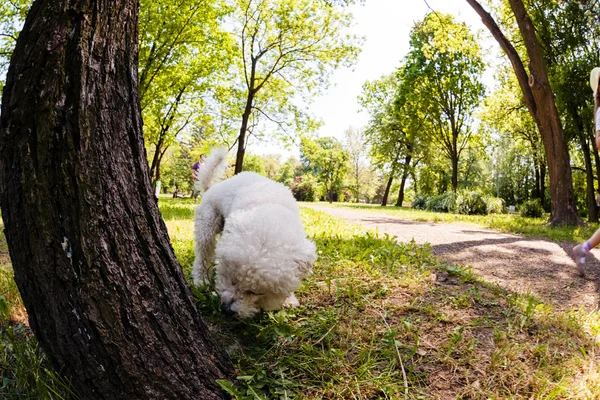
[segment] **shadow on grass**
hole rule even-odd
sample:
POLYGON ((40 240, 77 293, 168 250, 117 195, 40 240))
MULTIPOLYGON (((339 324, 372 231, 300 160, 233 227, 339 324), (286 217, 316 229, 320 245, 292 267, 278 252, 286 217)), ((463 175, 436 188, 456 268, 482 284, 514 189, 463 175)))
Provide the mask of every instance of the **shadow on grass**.
POLYGON ((410 243, 395 243, 391 237, 383 238, 369 234, 350 238, 335 236, 315 237, 320 254, 313 276, 308 278, 298 292, 301 306, 297 309, 266 313, 248 321, 222 316, 218 308, 218 297, 209 291, 195 294, 204 313, 212 323, 222 328, 219 338, 230 353, 240 371, 234 395, 241 399, 254 398, 252 392, 269 399, 297 395, 303 398, 398 398, 410 393, 409 398, 485 398, 575 396, 585 397, 597 382, 595 375, 586 376, 588 366, 598 362, 594 337, 588 333, 596 314, 582 311, 556 311, 533 296, 486 282, 464 267, 439 264, 427 246, 423 247, 410 243), (583 374, 585 383, 582 387, 577 381, 583 374))

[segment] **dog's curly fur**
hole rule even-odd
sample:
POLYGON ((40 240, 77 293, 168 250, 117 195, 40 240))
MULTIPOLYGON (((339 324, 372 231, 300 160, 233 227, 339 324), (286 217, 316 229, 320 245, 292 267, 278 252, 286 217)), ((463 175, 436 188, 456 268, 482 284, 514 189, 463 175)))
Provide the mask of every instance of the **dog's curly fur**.
POLYGON ((262 309, 269 310, 297 304, 294 292, 299 286, 302 278, 309 274, 316 259, 316 249, 314 243, 308 239, 302 225, 297 204, 289 189, 283 185, 252 172, 244 172, 211 186, 212 182, 219 179, 225 169, 227 150, 223 148, 213 151, 198 171, 196 184, 204 194, 201 203, 195 210, 195 259, 192 275, 196 285, 206 284, 216 254, 216 279, 215 284, 224 311, 236 313, 240 317, 251 317, 262 309), (216 237, 220 232, 221 236, 216 244, 216 237))

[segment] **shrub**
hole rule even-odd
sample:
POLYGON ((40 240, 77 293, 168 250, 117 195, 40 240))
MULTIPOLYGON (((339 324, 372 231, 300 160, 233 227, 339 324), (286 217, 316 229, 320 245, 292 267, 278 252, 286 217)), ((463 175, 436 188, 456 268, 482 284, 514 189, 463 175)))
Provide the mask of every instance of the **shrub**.
POLYGON ((308 201, 313 202, 318 199, 318 184, 313 176, 307 175, 296 177, 290 186, 290 188, 296 200, 301 201, 308 201))
POLYGON ((430 211, 443 212, 448 212, 453 211, 456 205, 456 196, 455 192, 450 191, 440 195, 429 197, 426 201, 425 208, 430 211))
POLYGON ((524 217, 538 218, 542 217, 544 211, 541 203, 540 199, 536 198, 537 199, 531 199, 523 203, 520 208, 520 215, 524 217))
POLYGON ((483 196, 479 193, 474 191, 468 192, 463 192, 458 195, 456 199, 456 212, 460 214, 473 215, 487 215, 487 207, 486 202, 483 196))
POLYGON ((504 201, 502 198, 492 197, 486 197, 485 200, 488 214, 500 214, 505 212, 505 206, 504 201))
POLYGON ((425 209, 427 198, 426 196, 420 195, 416 195, 412 202, 412 208, 421 210, 425 209))

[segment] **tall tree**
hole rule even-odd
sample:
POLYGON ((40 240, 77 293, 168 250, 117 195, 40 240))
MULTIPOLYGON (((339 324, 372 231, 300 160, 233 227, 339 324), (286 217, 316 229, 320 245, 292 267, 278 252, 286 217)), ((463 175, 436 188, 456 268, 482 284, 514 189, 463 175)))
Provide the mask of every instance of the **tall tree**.
POLYGON ((598 222, 598 209, 595 199, 593 159, 596 164, 596 172, 600 167, 600 161, 595 144, 592 113, 593 107, 591 96, 581 95, 589 91, 587 75, 598 64, 598 50, 597 45, 600 40, 600 28, 596 22, 600 14, 593 4, 584 5, 577 2, 558 2, 550 0, 535 0, 528 8, 536 28, 538 40, 544 44, 544 54, 557 107, 568 140, 576 143, 583 156, 586 182, 586 199, 589 221, 598 222))
POLYGON ((241 123, 237 143, 235 174, 242 171, 246 143, 252 117, 255 124, 261 118, 275 123, 280 130, 285 131, 294 124, 298 130, 312 125, 311 119, 293 102, 298 97, 310 98, 327 84, 327 78, 334 69, 343 64, 349 65, 355 61, 359 51, 357 38, 344 32, 351 22, 351 16, 343 10, 329 4, 324 0, 236 0, 237 14, 235 22, 240 54, 244 94, 241 123))
POLYGON ((529 74, 525 68, 523 61, 512 42, 508 40, 492 16, 475 0, 466 0, 480 16, 484 24, 490 31, 508 57, 511 63, 523 95, 524 101, 538 128, 542 137, 548 166, 550 181, 551 213, 549 221, 550 225, 571 224, 580 224, 581 222, 577 212, 573 190, 570 162, 567 144, 562 126, 548 78, 544 49, 536 37, 536 30, 522 0, 508 0, 511 9, 527 52, 528 60, 529 74))
POLYGON ((223 397, 216 379, 231 375, 232 369, 223 352, 214 344, 197 310, 174 254, 151 187, 143 143, 139 99, 137 90, 138 0, 114 1, 37 0, 32 6, 17 42, 7 76, 0 117, 0 205, 16 281, 29 316, 30 325, 53 365, 68 375, 84 399, 217 399, 223 397))
POLYGON ((360 202, 363 191, 361 190, 366 184, 365 180, 368 176, 369 168, 369 161, 368 159, 369 149, 365 142, 366 142, 366 137, 363 129, 353 127, 349 127, 344 132, 344 148, 349 154, 351 189, 353 191, 356 202, 360 202))
POLYGON ((343 148, 341 143, 336 139, 332 137, 325 137, 314 140, 304 137, 301 140, 301 157, 307 169, 314 173, 325 187, 327 199, 331 204, 335 199, 335 195, 339 193, 342 188, 343 181, 348 169, 349 154, 343 148))
MULTIPOLYGON (((486 99, 486 104, 480 118, 484 125, 498 135, 502 146, 498 153, 501 158, 510 157, 514 149, 532 160, 526 164, 534 166, 531 173, 534 177, 531 197, 540 199, 542 204, 546 203, 545 195, 546 183, 546 162, 541 137, 535 124, 523 102, 519 87, 513 74, 508 72, 499 74, 501 86, 486 99)), ((514 171, 510 171, 511 163, 504 163, 503 165, 509 169, 505 171, 496 171, 497 176, 505 176, 507 181, 513 182, 517 179, 524 177, 515 171, 519 168, 515 163, 514 171)), ((515 204, 515 197, 512 195, 513 191, 508 191, 511 196, 504 199, 511 204, 515 204)), ((518 197, 520 201, 528 200, 529 196, 523 195, 518 197)), ((496 167, 502 164, 497 163, 496 167)))
POLYGON ((404 148, 402 138, 404 134, 397 119, 398 115, 395 111, 394 101, 398 88, 397 78, 394 74, 390 74, 373 81, 368 81, 363 84, 362 92, 358 99, 360 105, 369 115, 369 121, 365 130, 365 137, 370 146, 371 157, 376 167, 381 170, 386 180, 384 192, 381 201, 381 206, 386 206, 388 201, 392 184, 400 169, 400 159, 404 148))
POLYGON ((182 0, 174 3, 162 0, 141 0, 140 25, 139 90, 144 123, 146 145, 150 158, 150 173, 153 180, 159 179, 161 162, 166 152, 182 132, 190 129, 189 125, 204 125, 209 121, 206 100, 213 96, 213 87, 219 84, 231 64, 232 57, 230 36, 222 29, 222 18, 229 11, 220 0, 182 0))
POLYGON ((429 13, 422 22, 417 23, 411 32, 410 50, 406 58, 406 65, 403 78, 410 86, 417 87, 422 96, 420 101, 426 105, 427 113, 433 125, 431 138, 441 149, 450 162, 452 170, 451 181, 454 191, 458 189, 459 160, 462 152, 467 147, 472 134, 472 116, 484 93, 484 87, 480 80, 484 67, 480 52, 480 47, 475 37, 464 23, 457 23, 452 16, 435 13, 429 13))

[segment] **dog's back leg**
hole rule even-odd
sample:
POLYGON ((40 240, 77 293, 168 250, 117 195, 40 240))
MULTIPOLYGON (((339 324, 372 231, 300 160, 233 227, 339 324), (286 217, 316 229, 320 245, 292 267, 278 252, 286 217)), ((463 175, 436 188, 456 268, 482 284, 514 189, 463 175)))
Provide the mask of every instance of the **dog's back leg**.
POLYGON ((204 203, 196 208, 195 223, 195 245, 194 249, 195 255, 195 259, 192 274, 193 281, 196 286, 208 284, 210 276, 210 269, 214 260, 216 240, 216 235, 223 230, 223 218, 219 212, 208 204, 204 203))

